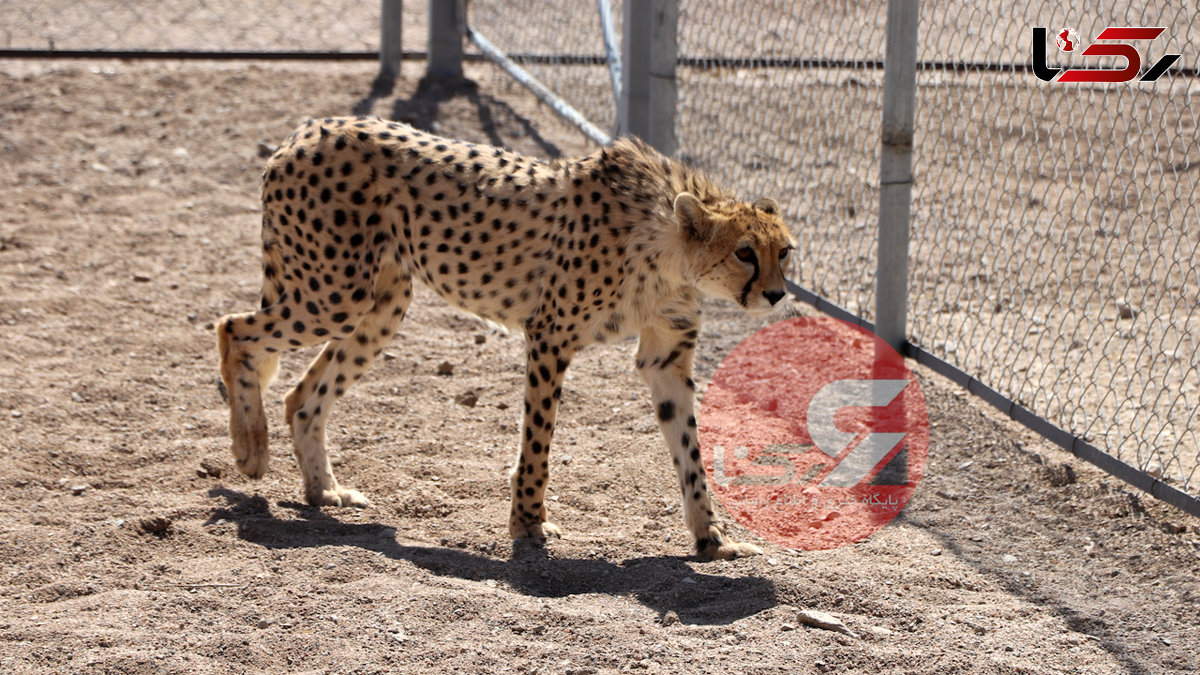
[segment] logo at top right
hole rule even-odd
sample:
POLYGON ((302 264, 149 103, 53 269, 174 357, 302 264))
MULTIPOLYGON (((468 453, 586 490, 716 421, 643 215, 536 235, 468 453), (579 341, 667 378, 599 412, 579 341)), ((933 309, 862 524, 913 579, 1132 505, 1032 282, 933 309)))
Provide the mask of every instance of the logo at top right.
MULTIPOLYGON (((1140 82, 1152 82, 1157 80, 1180 58, 1182 54, 1165 54, 1143 73, 1141 55, 1135 47, 1127 42, 1144 40, 1149 41, 1156 39, 1166 30, 1162 27, 1107 27, 1096 37, 1096 41, 1111 41, 1104 43, 1095 42, 1079 52, 1083 56, 1119 56, 1127 60, 1124 69, 1096 68, 1059 68, 1049 67, 1046 62, 1047 28, 1033 26, 1032 63, 1034 74, 1043 81, 1062 83, 1110 83, 1127 82, 1136 79, 1140 82)), ((1079 50, 1078 36, 1074 29, 1065 27, 1054 34, 1056 46, 1063 52, 1073 53, 1079 50)))

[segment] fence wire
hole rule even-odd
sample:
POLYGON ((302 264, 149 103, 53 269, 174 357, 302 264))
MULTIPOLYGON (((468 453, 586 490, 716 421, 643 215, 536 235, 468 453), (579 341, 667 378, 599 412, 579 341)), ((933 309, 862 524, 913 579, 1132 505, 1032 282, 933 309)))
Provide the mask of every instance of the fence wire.
POLYGON ((769 195, 779 201, 800 242, 791 277, 818 294, 868 319, 873 317, 878 208, 879 133, 881 113, 882 71, 864 68, 837 68, 834 63, 881 61, 887 4, 878 2, 745 2, 680 0, 678 38, 681 66, 677 68, 678 98, 676 138, 682 156, 722 182, 733 185, 748 199, 769 195), (767 64, 796 60, 814 61, 825 66, 775 67, 767 64))
MULTIPOLYGON (((380 0, 350 0, 282 2, 245 2, 241 0, 174 0, 168 3, 154 0, 5 0, 0 6, 0 49, 17 50, 96 51, 165 51, 310 52, 331 53, 379 50, 380 0)), ((426 40, 422 31, 405 27, 406 48, 422 49, 426 40)), ((423 22, 424 7, 406 8, 405 18, 423 22)))
MULTIPOLYGON (((611 133, 615 129, 616 104, 607 63, 598 4, 595 0, 560 0, 553 2, 534 0, 472 0, 469 5, 469 23, 511 59, 541 81, 603 131, 611 133)), ((620 34, 622 7, 620 0, 611 3, 616 32, 620 34)), ((516 86, 508 76, 496 70, 497 82, 507 86, 516 86)))
MULTIPOLYGON (((1176 69, 1200 66, 1200 11, 1170 3, 1083 3, 1066 10, 1031 2, 1018 6, 969 1, 923 4, 921 16, 912 223, 909 314, 911 340, 1048 420, 1121 460, 1194 495, 1200 494, 1200 446, 1197 442, 1200 379, 1194 335, 1200 327, 1200 270, 1195 263, 1200 231, 1195 192, 1200 168, 1192 78, 1168 77, 1157 83, 1086 86, 1042 83, 1029 71, 1031 27, 1073 28, 1085 46, 1107 25, 1166 26, 1163 38, 1140 49, 1148 64, 1166 52, 1183 53, 1176 69)), ((807 3, 679 0, 678 154, 751 198, 768 194, 783 203, 802 245, 794 276, 802 285, 868 319, 873 319, 882 75, 886 3, 848 0, 807 3)), ((591 2, 578 1, 551 15, 542 4, 475 2, 471 20, 502 37, 507 50, 542 54, 603 53, 591 2)), ((601 125, 614 114, 603 68, 573 66, 564 61, 540 64, 538 75, 601 125)), ((1054 65, 1083 66, 1083 58, 1049 45, 1054 65)), ((1120 59, 1088 57, 1089 67, 1121 67, 1120 59)))
MULTIPOLYGON (((1200 329, 1197 190, 1200 156, 1197 143, 1195 79, 1166 77, 1155 83, 1096 85, 1043 83, 1030 72, 919 70, 914 155, 915 178, 910 273, 909 331, 914 341, 1040 415, 1125 462, 1194 495, 1200 494, 1197 404, 1200 396, 1195 334, 1200 329)), ((1165 33, 1141 53, 1151 61, 1168 52, 1184 54, 1177 67, 1195 67, 1200 56, 1200 12, 1174 3, 1094 2, 1065 15, 1064 7, 1030 3, 1023 7, 961 2, 923 6, 919 59, 1009 63, 1028 62, 1034 25, 1048 27, 1047 55, 1053 66, 1124 66, 1123 62, 1067 54, 1055 47, 1054 34, 1072 27, 1085 46, 1106 26, 1165 26, 1165 33)))

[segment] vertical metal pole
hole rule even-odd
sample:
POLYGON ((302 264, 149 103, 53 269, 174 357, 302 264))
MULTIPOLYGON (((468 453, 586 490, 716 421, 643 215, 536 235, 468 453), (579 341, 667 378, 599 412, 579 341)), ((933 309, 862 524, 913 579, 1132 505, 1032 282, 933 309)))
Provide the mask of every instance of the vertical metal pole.
POLYGON ((676 91, 675 70, 677 47, 678 0, 629 0, 624 3, 623 19, 622 70, 622 83, 618 108, 618 128, 620 133, 638 136, 667 156, 675 152, 675 122, 676 91))
POLYGON ((380 82, 394 82, 400 74, 402 53, 402 6, 403 0, 381 0, 380 70, 378 78, 380 82))
POLYGON ((898 352, 903 353, 903 345, 906 339, 907 275, 912 176, 912 148, 913 144, 919 2, 915 0, 889 0, 887 12, 886 44, 881 141, 880 196, 877 270, 876 279, 876 333, 898 352))
POLYGON ((613 99, 618 105, 621 98, 622 77, 621 72, 621 58, 618 50, 610 0, 596 0, 597 8, 601 23, 602 33, 613 93, 613 99))
POLYGON ((429 0, 429 24, 428 59, 426 77, 432 79, 457 79, 462 77, 463 43, 466 25, 466 0, 429 0))

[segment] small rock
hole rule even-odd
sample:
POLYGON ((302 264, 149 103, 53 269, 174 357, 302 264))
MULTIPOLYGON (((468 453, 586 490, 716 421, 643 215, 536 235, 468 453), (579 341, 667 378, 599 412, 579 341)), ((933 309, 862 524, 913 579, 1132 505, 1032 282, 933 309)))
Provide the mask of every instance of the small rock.
POLYGON ((691 577, 686 577, 682 579, 682 583, 690 584, 694 584, 697 583, 695 579, 691 577))
POLYGON ((214 478, 220 478, 223 472, 222 466, 213 460, 209 459, 205 459, 200 462, 201 471, 203 476, 210 476, 214 478))
POLYGON ((1135 318, 1137 314, 1137 309, 1136 311, 1128 301, 1121 301, 1116 303, 1119 319, 1130 319, 1135 318))
POLYGON ((1001 556, 1002 562, 1009 563, 1014 563, 1018 561, 1017 557, 1011 554, 1005 554, 1001 556))
POLYGON ((485 334, 476 334, 474 338, 474 342, 478 345, 485 344, 487 339, 485 334))
POLYGON ((780 631, 792 631, 796 630, 797 626, 793 624, 789 623, 783 623, 780 627, 780 631))
POLYGON ((800 610, 797 615, 798 621, 803 624, 844 634, 857 639, 857 634, 853 633, 840 619, 828 613, 817 610, 800 610))
POLYGON ((71 486, 70 490, 74 495, 78 496, 83 494, 87 491, 90 486, 86 484, 80 484, 78 485, 71 486))
POLYGON ((1184 525, 1168 522, 1164 522, 1161 526, 1162 531, 1169 534, 1180 534, 1186 531, 1187 527, 1184 525))
POLYGON ((449 376, 453 374, 454 370, 454 365, 449 362, 442 362, 437 369, 437 374, 440 376, 449 376))
POLYGON ((161 517, 155 517, 141 520, 138 524, 144 532, 148 533, 160 538, 170 537, 174 531, 172 522, 169 518, 161 517))
POLYGON ((77 392, 72 392, 70 396, 72 400, 77 403, 81 403, 85 401, 82 395, 77 392))
POLYGON ((382 355, 385 361, 389 361, 394 360, 397 358, 395 354, 391 352, 385 351, 382 355))
POLYGON ((278 147, 276 147, 260 141, 257 145, 257 151, 259 158, 267 158, 274 154, 278 147))
POLYGON ((1161 479, 1163 474, 1163 468, 1160 462, 1155 461, 1150 463, 1146 466, 1146 473, 1157 479, 1161 479))
POLYGON ((563 455, 560 461, 565 465, 569 465, 573 461, 573 457, 570 455, 563 455))
POLYGON ((172 155, 179 158, 185 158, 189 156, 189 153, 187 149, 183 147, 177 147, 172 150, 172 155))
POLYGON ((269 627, 272 623, 269 619, 262 619, 258 621, 256 625, 258 629, 265 629, 269 627))
POLYGON ((933 549, 930 553, 930 555, 935 556, 939 556, 943 553, 942 549, 933 549))
POLYGON ((379 538, 384 539, 394 539, 396 535, 397 531, 395 528, 390 527, 386 527, 381 530, 379 534, 379 538))
POLYGON ((466 407, 474 407, 478 402, 478 395, 473 391, 469 390, 455 397, 455 402, 466 407))
POLYGON ((672 610, 669 610, 663 615, 662 620, 662 625, 667 626, 674 625, 679 623, 679 618, 676 612, 672 610))
POLYGON ((138 273, 132 274, 132 280, 136 282, 142 283, 146 283, 151 281, 153 279, 149 275, 138 273))

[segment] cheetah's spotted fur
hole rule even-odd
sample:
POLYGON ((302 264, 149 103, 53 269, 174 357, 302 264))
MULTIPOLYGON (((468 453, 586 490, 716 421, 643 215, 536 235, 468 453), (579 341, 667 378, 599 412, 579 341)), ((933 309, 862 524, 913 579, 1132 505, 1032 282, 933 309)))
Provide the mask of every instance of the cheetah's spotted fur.
POLYGON ((702 558, 727 558, 759 552, 753 545, 728 541, 715 523, 699 453, 691 374, 701 295, 727 298, 762 316, 784 299, 783 261, 793 241, 770 199, 741 203, 702 176, 634 139, 620 139, 600 151, 572 161, 545 162, 502 150, 437 137, 405 125, 369 118, 312 119, 295 131, 269 161, 263 178, 263 287, 261 310, 224 316, 218 326, 222 376, 230 394, 232 449, 240 471, 256 478, 268 469, 267 428, 260 395, 276 373, 280 351, 327 343, 285 402, 308 502, 315 505, 364 506, 366 498, 336 481, 326 454, 324 428, 335 400, 362 375, 396 331, 410 304, 414 277, 459 308, 526 333, 528 352, 523 431, 518 459, 511 475, 512 504, 509 528, 513 538, 557 535, 543 500, 548 474, 548 455, 564 374, 574 354, 585 345, 639 335, 636 368, 649 386, 659 422, 677 470, 686 521, 702 558))

